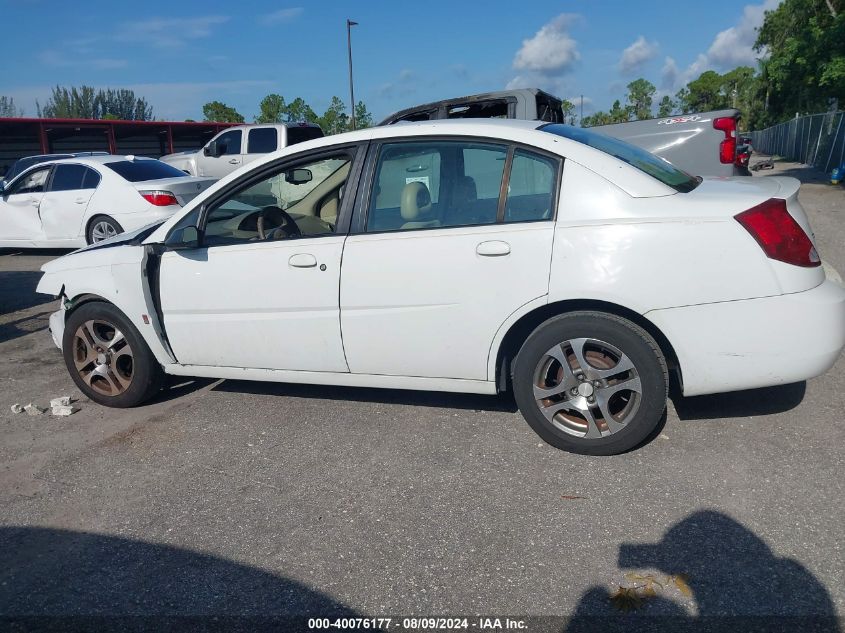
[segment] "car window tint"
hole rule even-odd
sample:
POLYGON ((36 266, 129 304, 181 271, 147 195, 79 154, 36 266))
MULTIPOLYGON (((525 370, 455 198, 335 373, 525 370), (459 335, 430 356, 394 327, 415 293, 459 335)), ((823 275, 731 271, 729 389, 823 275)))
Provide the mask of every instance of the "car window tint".
POLYGON ((375 174, 367 225, 367 231, 384 231, 463 226, 496 223, 499 192, 495 183, 501 184, 507 150, 506 146, 471 142, 444 141, 440 142, 410 142, 384 145, 380 152, 375 174))
POLYGON ((105 163, 105 166, 115 172, 126 180, 133 182, 140 182, 177 177, 187 177, 184 172, 170 165, 157 160, 149 159, 138 159, 131 161, 118 161, 105 163))
POLYGON ((504 218, 504 222, 516 222, 551 219, 554 215, 552 207, 558 161, 517 149, 514 153, 509 181, 504 218))
POLYGON ((81 190, 86 169, 84 166, 75 164, 57 164, 55 168, 49 188, 50 191, 55 192, 75 190, 81 190))
POLYGON ((570 125, 556 124, 547 124, 538 129, 590 146, 627 163, 681 193, 692 191, 701 180, 677 168, 667 161, 645 150, 618 139, 596 132, 570 125))
POLYGON ((82 189, 95 189, 99 185, 101 178, 100 174, 93 169, 85 167, 85 174, 83 180, 82 189))
POLYGON ((287 144, 292 145, 309 140, 323 137, 323 132, 319 127, 307 126, 293 126, 287 128, 287 144))
POLYGON ((269 153, 274 151, 278 148, 277 131, 275 128, 257 128, 249 131, 248 138, 248 153, 269 153))
POLYGON ((39 193, 44 192, 47 179, 51 169, 50 166, 42 169, 38 169, 23 176, 11 187, 10 194, 39 193))
POLYGON ((242 134, 241 130, 233 130, 228 132, 227 132, 218 137, 215 143, 221 155, 237 155, 241 154, 242 134))
POLYGON ((344 193, 344 186, 349 175, 353 157, 345 153, 341 153, 283 166, 275 170, 259 181, 237 190, 213 206, 207 214, 204 239, 207 246, 234 244, 242 242, 270 241, 334 233, 344 193))

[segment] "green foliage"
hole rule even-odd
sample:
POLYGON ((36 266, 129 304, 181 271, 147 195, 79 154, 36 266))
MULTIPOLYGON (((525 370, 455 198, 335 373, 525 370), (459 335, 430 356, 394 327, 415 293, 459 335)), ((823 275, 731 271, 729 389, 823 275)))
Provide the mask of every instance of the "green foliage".
POLYGON ((628 93, 626 99, 627 103, 626 107, 627 113, 626 119, 633 118, 636 120, 642 120, 652 118, 652 109, 653 97, 656 91, 655 85, 643 78, 639 78, 627 84, 628 93))
POLYGON ((362 129, 374 126, 373 125, 373 118, 363 101, 359 101, 355 107, 356 129, 362 129))
POLYGON ((204 105, 202 109, 205 122, 223 122, 244 123, 244 117, 233 108, 219 101, 212 101, 204 105))
POLYGON ((629 121, 629 110, 621 105, 620 100, 615 100, 609 113, 610 123, 623 123, 629 121))
POLYGON ((16 107, 13 98, 4 96, 0 96, 0 117, 20 117, 24 116, 23 110, 16 107))
POLYGON ((340 133, 350 129, 351 125, 348 114, 346 112, 346 107, 342 100, 337 96, 333 96, 330 104, 323 116, 319 118, 318 122, 324 133, 328 135, 340 133))
POLYGON ((256 123, 282 123, 287 115, 287 107, 284 99, 281 95, 275 94, 269 94, 262 99, 259 106, 260 110, 260 114, 254 118, 256 123))
POLYGON ((841 0, 784 0, 775 10, 767 12, 759 32, 755 47, 761 53, 768 52, 768 59, 762 67, 761 77, 768 95, 768 123, 786 119, 796 114, 828 110, 831 99, 838 99, 840 106, 845 100, 845 3, 841 0))
POLYGON ((296 97, 287 107, 287 122, 299 122, 318 123, 319 117, 309 105, 300 97, 296 97))
POLYGON ((134 91, 127 89, 104 89, 96 90, 91 86, 82 86, 69 88, 58 86, 52 89, 52 94, 43 108, 37 103, 38 116, 46 118, 67 118, 129 120, 148 121, 153 119, 153 109, 143 97, 136 97, 134 91))
POLYGON ((667 117, 671 115, 674 111, 676 107, 676 103, 671 99, 669 95, 664 95, 658 105, 658 117, 667 117))

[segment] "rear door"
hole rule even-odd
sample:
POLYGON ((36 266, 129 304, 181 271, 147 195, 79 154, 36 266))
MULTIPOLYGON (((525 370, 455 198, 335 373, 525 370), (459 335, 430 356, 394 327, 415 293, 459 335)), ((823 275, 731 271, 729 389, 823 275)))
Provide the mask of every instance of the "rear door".
POLYGON ((72 239, 82 234, 85 215, 90 200, 101 180, 100 174, 88 167, 80 164, 61 163, 56 165, 40 205, 40 213, 43 231, 47 239, 72 239))
POLYGON ((420 139, 377 145, 369 188, 358 202, 359 231, 346 239, 341 280, 341 324, 347 361, 352 373, 486 380, 490 346, 499 328, 518 307, 547 295, 561 159, 495 141, 420 139))
POLYGON ((4 190, 0 202, 0 245, 12 246, 20 240, 37 240, 43 237, 39 208, 47 183, 52 166, 47 166, 30 171, 13 181, 8 188, 4 190))

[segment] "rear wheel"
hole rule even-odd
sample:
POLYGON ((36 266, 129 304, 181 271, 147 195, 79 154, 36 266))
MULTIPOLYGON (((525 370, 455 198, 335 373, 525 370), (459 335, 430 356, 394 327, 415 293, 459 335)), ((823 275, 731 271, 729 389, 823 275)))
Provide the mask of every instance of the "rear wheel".
POLYGON ((88 226, 86 237, 88 245, 102 241, 123 232, 123 229, 117 221, 110 217, 105 215, 99 215, 92 218, 88 226))
POLYGON ((665 410, 668 384, 668 374, 665 360, 656 342, 645 330, 623 318, 601 312, 575 312, 550 319, 538 327, 523 344, 513 365, 513 390, 519 409, 529 424, 546 442, 560 449, 582 454, 605 455, 621 453, 638 445, 656 428, 665 410))
POLYGON ((115 306, 102 302, 91 302, 81 306, 68 317, 64 331, 62 346, 65 364, 75 383, 87 397, 103 405, 122 408, 135 406, 150 398, 158 392, 163 382, 163 373, 161 367, 137 330, 115 306))

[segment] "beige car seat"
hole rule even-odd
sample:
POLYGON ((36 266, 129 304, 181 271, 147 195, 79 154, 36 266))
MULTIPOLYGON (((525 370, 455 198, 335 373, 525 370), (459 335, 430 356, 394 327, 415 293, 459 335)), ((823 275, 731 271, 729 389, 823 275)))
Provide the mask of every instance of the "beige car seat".
POLYGON ((442 225, 437 219, 425 220, 426 216, 431 212, 432 207, 431 196, 428 187, 423 183, 416 180, 405 185, 401 193, 400 206, 401 217, 405 222, 400 229, 407 229, 437 227, 442 225))

